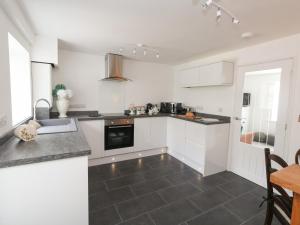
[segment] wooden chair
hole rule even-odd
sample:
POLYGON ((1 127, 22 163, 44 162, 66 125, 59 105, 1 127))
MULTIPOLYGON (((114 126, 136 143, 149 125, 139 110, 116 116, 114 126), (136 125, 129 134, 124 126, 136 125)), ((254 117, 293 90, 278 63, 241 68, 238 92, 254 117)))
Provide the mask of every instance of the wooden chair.
POLYGON ((293 198, 289 196, 287 192, 281 187, 271 183, 270 178, 271 173, 275 172, 278 170, 271 166, 273 161, 278 165, 283 168, 289 165, 280 157, 274 154, 270 154, 270 149, 266 147, 265 152, 266 171, 267 183, 267 209, 265 221, 264 225, 271 225, 274 214, 282 225, 289 225, 291 217, 292 209, 292 204, 293 198), (276 193, 273 192, 276 190, 276 193))
POLYGON ((300 149, 299 149, 296 154, 295 157, 295 163, 298 164, 299 164, 300 156, 300 149))

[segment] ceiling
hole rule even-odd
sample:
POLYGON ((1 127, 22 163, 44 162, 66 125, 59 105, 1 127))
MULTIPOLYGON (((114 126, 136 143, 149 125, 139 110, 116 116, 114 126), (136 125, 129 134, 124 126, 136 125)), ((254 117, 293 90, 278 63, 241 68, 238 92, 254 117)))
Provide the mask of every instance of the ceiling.
POLYGON ((300 32, 300 0, 219 0, 218 3, 231 11, 242 22, 238 25, 232 24, 231 19, 224 16, 220 24, 216 23, 216 9, 211 9, 204 11, 199 4, 194 4, 194 0, 18 0, 21 7, 31 22, 36 34, 58 37, 60 41, 60 48, 98 54, 103 54, 120 48, 124 48, 123 54, 139 60, 170 64, 175 64, 197 56, 201 56, 242 47, 300 32), (143 56, 142 51, 133 57, 132 50, 138 42, 158 49, 160 53, 159 59, 152 55, 143 56), (249 39, 242 39, 241 34, 245 32, 253 32, 254 36, 249 39))

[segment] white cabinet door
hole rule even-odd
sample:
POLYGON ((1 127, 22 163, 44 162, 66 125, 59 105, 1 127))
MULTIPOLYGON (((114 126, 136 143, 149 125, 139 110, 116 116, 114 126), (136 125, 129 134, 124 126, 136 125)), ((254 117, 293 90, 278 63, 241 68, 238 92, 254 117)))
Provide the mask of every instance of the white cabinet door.
POLYGON ((233 64, 229 62, 218 62, 220 63, 216 63, 199 67, 199 86, 206 86, 225 85, 229 85, 233 83, 233 64))
POLYGON ((166 142, 167 136, 167 118, 165 117, 159 117, 155 118, 151 118, 150 121, 150 141, 151 147, 152 149, 165 147, 167 146, 166 142))
POLYGON ((89 159, 94 159, 99 158, 104 156, 104 120, 94 120, 90 121, 81 121, 79 122, 80 126, 84 133, 88 143, 91 149, 91 155, 89 155, 89 159))
POLYGON ((192 87, 198 84, 199 82, 199 69, 197 66, 196 68, 192 68, 183 70, 180 71, 179 78, 181 87, 192 87))
POLYGON ((169 150, 170 153, 174 152, 175 154, 177 153, 181 155, 185 154, 184 153, 185 147, 186 134, 185 127, 186 129, 185 122, 185 121, 178 119, 172 118, 168 118, 167 131, 167 143, 169 150))
POLYGON ((150 133, 150 129, 151 119, 149 118, 136 118, 134 121, 134 151, 138 151, 147 150, 151 148, 150 133))

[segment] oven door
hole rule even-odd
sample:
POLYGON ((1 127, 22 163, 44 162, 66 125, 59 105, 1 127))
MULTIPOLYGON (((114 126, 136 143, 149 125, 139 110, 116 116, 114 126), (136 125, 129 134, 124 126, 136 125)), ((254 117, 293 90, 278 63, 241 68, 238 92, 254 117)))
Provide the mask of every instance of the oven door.
POLYGON ((131 147, 134 145, 134 125, 132 124, 127 124, 125 125, 111 125, 105 126, 105 151, 110 151, 114 149, 126 148, 131 147))

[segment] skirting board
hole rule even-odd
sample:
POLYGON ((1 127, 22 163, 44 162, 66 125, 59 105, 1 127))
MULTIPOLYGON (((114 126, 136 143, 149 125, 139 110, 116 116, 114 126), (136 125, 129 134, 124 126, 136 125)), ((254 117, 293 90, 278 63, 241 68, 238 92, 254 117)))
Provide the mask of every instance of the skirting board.
POLYGON ((95 159, 90 159, 89 162, 89 166, 93 166, 111 163, 116 162, 133 159, 144 157, 161 154, 163 153, 167 153, 167 148, 157 148, 159 149, 154 149, 136 152, 132 152, 130 153, 117 155, 106 157, 95 159))

